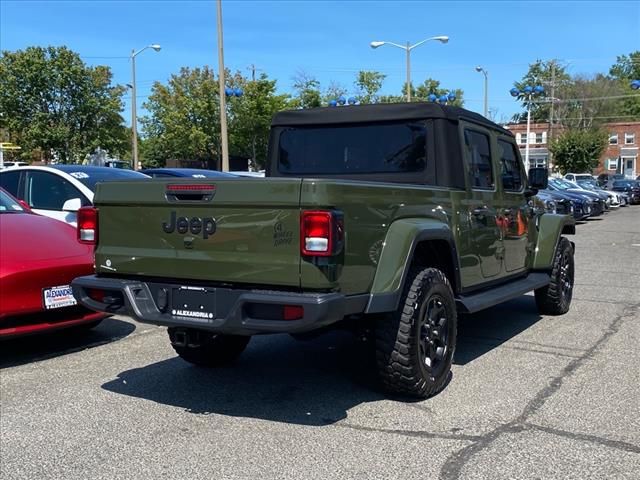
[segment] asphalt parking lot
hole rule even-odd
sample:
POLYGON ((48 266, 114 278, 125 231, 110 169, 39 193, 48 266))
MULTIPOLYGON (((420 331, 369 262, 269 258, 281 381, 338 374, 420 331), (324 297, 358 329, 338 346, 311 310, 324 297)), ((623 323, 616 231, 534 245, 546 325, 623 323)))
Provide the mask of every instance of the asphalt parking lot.
POLYGON ((452 379, 447 388, 434 398, 419 402, 403 402, 386 398, 374 389, 367 344, 346 333, 333 333, 306 343, 284 336, 254 338, 236 366, 210 371, 190 366, 174 355, 164 329, 138 324, 122 317, 110 319, 88 334, 57 334, 0 344, 0 477, 4 479, 256 479, 346 479, 469 479, 478 478, 639 479, 640 468, 640 205, 619 210, 578 226, 576 242, 576 287, 571 312, 561 317, 539 317, 532 296, 526 296, 462 320, 452 379))

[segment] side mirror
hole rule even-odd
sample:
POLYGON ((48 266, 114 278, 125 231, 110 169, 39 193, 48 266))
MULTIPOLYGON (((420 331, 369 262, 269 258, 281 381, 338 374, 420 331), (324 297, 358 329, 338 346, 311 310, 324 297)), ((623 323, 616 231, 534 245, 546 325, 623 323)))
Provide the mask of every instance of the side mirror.
POLYGON ((542 190, 547 188, 548 184, 548 172, 546 168, 539 167, 529 168, 528 177, 529 188, 538 190, 542 190))
POLYGON ((77 212, 82 206, 82 202, 80 198, 74 198, 67 200, 63 205, 62 210, 66 212, 77 212))

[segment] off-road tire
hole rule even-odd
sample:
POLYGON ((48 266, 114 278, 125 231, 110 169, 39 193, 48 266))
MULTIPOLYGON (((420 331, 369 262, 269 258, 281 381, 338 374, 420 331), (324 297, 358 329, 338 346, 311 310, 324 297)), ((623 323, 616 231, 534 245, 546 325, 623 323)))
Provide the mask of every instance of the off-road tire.
MULTIPOLYGON (((213 367, 229 365, 238 358, 247 346, 251 338, 250 336, 223 335, 205 332, 201 332, 199 336, 199 344, 196 346, 178 346, 172 343, 172 346, 178 355, 184 360, 195 365, 203 367, 213 367)), ((173 342, 173 335, 176 329, 170 327, 168 330, 169 337, 173 342)))
POLYGON ((454 297, 449 281, 442 271, 434 268, 413 267, 409 272, 401 300, 397 311, 380 317, 376 322, 375 337, 377 370, 383 388, 391 393, 420 398, 427 398, 436 394, 445 387, 449 379, 456 341, 457 327, 457 317, 454 297), (435 355, 435 360, 428 356, 435 355))
POLYGON ((561 315, 567 313, 570 307, 573 292, 574 282, 574 255, 573 246, 565 237, 561 237, 557 246, 552 267, 550 283, 546 286, 535 290, 535 298, 538 309, 541 314, 548 315, 561 315))

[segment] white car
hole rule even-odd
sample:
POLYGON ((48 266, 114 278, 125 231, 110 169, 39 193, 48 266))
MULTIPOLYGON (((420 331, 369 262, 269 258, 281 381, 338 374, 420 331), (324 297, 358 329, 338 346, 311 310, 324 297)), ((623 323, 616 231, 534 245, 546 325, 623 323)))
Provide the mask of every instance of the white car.
POLYGON ((77 211, 80 207, 92 205, 97 182, 118 180, 137 179, 147 179, 151 177, 138 172, 116 168, 76 165, 53 165, 51 166, 26 166, 14 167, 0 171, 0 185, 13 196, 26 202, 34 212, 75 226, 77 219, 77 211))

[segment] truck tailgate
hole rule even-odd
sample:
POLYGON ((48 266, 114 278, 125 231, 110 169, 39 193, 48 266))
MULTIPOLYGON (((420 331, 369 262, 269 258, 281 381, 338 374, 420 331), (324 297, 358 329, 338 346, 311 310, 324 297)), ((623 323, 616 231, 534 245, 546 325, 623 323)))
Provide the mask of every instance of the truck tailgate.
POLYGON ((96 254, 96 271, 103 274, 132 275, 220 282, 274 285, 300 287, 300 199, 301 179, 226 179, 157 179, 141 182, 111 182, 98 185, 95 202, 99 212, 99 239, 96 254))

